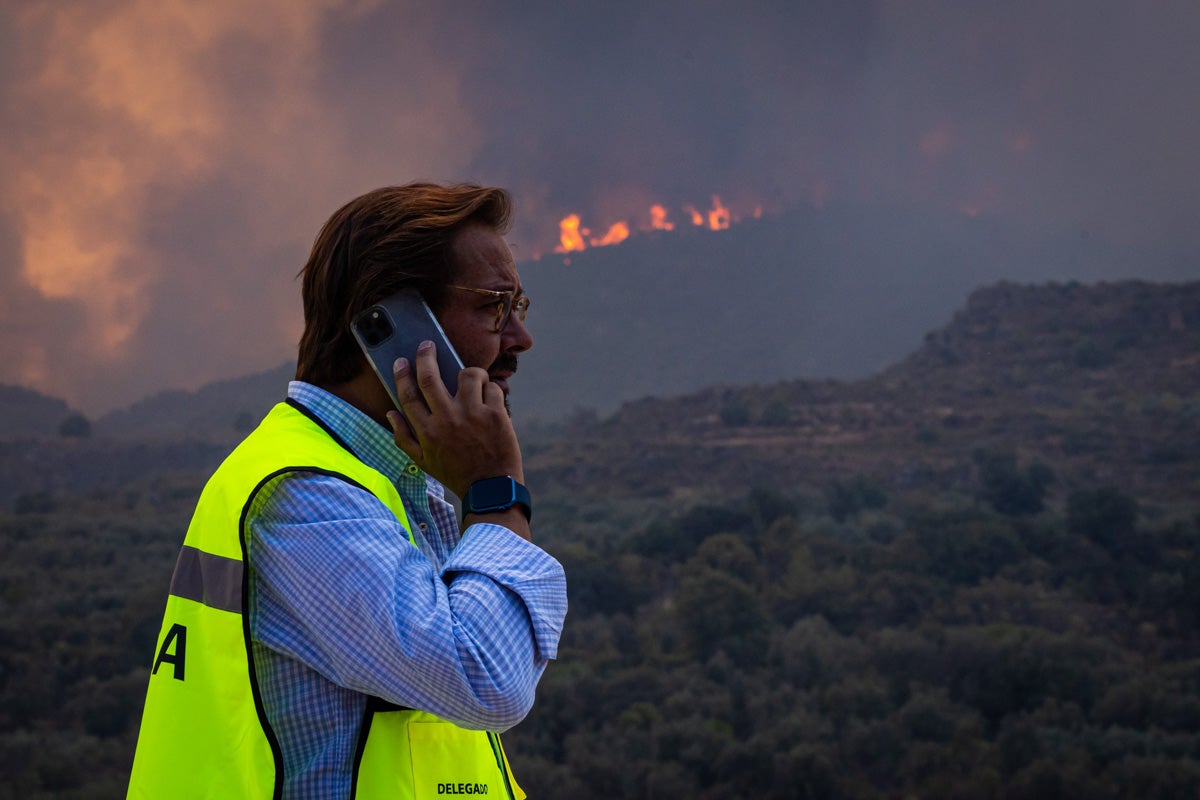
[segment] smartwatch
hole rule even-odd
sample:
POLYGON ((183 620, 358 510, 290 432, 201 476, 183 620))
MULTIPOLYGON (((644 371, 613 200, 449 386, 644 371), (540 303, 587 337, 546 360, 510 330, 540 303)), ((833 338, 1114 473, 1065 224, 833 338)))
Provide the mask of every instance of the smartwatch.
POLYGON ((508 475, 480 480, 471 484, 463 500, 463 515, 503 511, 518 505, 528 520, 532 517, 531 497, 526 487, 508 475))

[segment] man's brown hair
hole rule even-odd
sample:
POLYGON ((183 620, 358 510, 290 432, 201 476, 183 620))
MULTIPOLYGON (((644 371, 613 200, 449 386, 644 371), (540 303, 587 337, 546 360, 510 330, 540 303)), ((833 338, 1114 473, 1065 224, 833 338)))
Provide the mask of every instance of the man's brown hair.
POLYGON ((454 282, 456 266, 451 255, 454 236, 470 224, 483 224, 502 234, 507 231, 512 211, 511 198, 504 189, 463 184, 445 186, 428 183, 415 183, 377 189, 352 200, 332 215, 317 236, 310 257, 301 271, 305 328, 299 346, 296 379, 327 387, 353 379, 367 363, 350 331, 351 319, 363 309, 403 288, 415 287, 435 309, 439 305, 445 285, 454 282))

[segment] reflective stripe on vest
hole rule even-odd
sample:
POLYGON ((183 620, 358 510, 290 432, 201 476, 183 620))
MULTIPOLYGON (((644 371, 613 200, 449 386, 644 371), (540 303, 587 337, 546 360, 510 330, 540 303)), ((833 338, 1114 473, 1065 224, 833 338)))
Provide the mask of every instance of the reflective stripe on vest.
POLYGON ((241 612, 243 561, 210 554, 184 544, 181 549, 172 578, 169 594, 199 603, 213 608, 237 613, 241 612))
MULTIPOLYGON (((396 489, 386 477, 365 465, 302 407, 281 402, 217 469, 203 490, 176 565, 155 653, 129 787, 128 798, 280 798, 283 784, 280 750, 261 703, 250 646, 245 522, 260 490, 280 475, 297 470, 332 475, 372 493, 394 513, 412 540, 411 527, 396 489)), ((525 797, 513 780, 497 736, 463 729, 423 712, 401 709, 370 698, 356 753, 354 791, 358 799, 444 797, 448 794, 481 794, 492 798, 525 797)))

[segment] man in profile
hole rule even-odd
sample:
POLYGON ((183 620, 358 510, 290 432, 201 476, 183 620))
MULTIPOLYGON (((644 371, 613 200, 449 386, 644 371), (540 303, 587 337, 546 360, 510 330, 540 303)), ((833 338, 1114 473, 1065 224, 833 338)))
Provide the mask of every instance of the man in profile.
POLYGON ((504 236, 512 205, 503 189, 418 183, 375 190, 344 205, 324 226, 302 271, 305 327, 289 394, 218 468, 201 495, 177 563, 153 665, 129 791, 138 798, 423 798, 456 793, 521 798, 497 734, 525 718, 548 660, 554 658, 567 606, 562 566, 532 542, 530 500, 517 438, 507 412, 507 398, 518 355, 533 345, 524 320, 529 305, 504 236), (354 316, 405 287, 421 292, 465 366, 452 395, 437 372, 435 344, 425 342, 412 360, 397 359, 393 378, 403 418, 351 334, 354 316), (464 499, 461 523, 444 490, 464 499))

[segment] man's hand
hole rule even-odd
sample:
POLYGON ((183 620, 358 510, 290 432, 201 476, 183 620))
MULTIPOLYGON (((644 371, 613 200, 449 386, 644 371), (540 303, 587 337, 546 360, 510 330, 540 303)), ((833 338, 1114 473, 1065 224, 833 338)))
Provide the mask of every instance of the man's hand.
POLYGON ((415 358, 415 372, 406 359, 398 359, 394 366, 394 381, 404 416, 393 410, 387 413, 396 444, 424 470, 440 481, 459 497, 464 497, 472 482, 507 474, 523 484, 523 464, 518 441, 505 405, 502 388, 490 382, 486 370, 475 367, 464 369, 459 375, 457 395, 451 396, 439 374, 434 344, 428 341, 421 344, 415 358))

